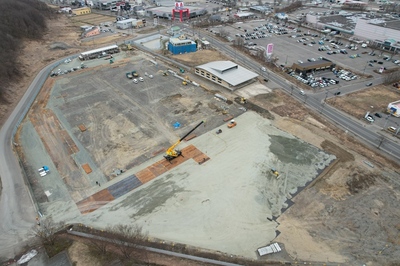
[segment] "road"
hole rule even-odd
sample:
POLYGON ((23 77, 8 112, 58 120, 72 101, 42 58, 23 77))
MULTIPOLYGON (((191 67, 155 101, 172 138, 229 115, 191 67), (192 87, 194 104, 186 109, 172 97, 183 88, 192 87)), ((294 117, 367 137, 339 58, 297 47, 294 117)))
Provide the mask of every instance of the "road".
MULTIPOLYGON (((325 103, 326 92, 315 93, 315 94, 310 93, 303 96, 298 93, 298 91, 293 91, 291 83, 282 77, 271 72, 268 72, 266 77, 281 87, 284 91, 303 103, 310 108, 320 113, 338 126, 345 130, 347 133, 351 133, 371 146, 381 150, 398 162, 400 161, 400 146, 398 142, 387 135, 381 134, 378 132, 376 127, 368 125, 332 107, 325 103)), ((226 54, 251 70, 265 76, 265 74, 260 72, 261 65, 255 61, 250 59, 241 53, 236 52, 231 46, 221 42, 212 36, 203 32, 203 36, 210 40, 211 44, 217 49, 226 54)), ((365 88, 365 82, 359 82, 346 86, 346 93, 353 92, 365 88)), ((373 80, 375 85, 382 83, 382 78, 377 78, 373 80)))
POLYGON ((25 112, 41 87, 43 83, 47 78, 49 69, 54 68, 57 63, 53 63, 40 71, 31 84, 27 91, 3 126, 0 130, 0 159, 1 165, 0 170, 0 174, 3 190, 2 188, 0 199, 0 215, 1 219, 0 228, 0 257, 11 258, 20 253, 25 244, 32 236, 32 227, 36 225, 36 215, 37 217, 36 207, 23 175, 16 155, 14 152, 12 138, 13 132, 19 122, 24 116, 25 112))

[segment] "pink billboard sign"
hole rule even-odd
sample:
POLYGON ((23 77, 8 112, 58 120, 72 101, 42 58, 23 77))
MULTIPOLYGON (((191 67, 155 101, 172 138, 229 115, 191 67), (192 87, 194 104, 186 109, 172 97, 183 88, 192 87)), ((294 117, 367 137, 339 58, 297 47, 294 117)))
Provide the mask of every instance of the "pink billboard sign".
POLYGON ((267 45, 267 55, 270 56, 273 52, 273 43, 271 43, 267 45))

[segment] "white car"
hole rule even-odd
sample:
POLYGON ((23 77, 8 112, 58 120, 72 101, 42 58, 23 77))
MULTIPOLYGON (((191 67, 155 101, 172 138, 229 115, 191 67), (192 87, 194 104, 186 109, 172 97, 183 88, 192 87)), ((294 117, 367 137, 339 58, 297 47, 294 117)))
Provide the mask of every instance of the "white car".
POLYGON ((138 82, 138 80, 137 79, 133 79, 133 81, 136 85, 138 82))
POLYGON ((145 80, 141 77, 137 78, 139 79, 139 81, 143 82, 145 80))
POLYGON ((365 118, 368 122, 373 123, 374 121, 374 120, 371 116, 368 116, 365 118))
POLYGON ((265 67, 261 67, 261 71, 266 72, 266 68, 265 67))
POLYGON ((151 80, 153 77, 153 75, 150 74, 149 77, 151 80))

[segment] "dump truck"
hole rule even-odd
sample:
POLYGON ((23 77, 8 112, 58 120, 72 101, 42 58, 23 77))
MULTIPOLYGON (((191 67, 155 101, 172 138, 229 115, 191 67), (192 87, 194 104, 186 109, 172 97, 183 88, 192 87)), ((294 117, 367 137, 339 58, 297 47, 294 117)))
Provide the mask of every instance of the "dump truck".
POLYGON ((128 72, 127 71, 126 76, 128 79, 132 79, 133 77, 132 73, 128 72))

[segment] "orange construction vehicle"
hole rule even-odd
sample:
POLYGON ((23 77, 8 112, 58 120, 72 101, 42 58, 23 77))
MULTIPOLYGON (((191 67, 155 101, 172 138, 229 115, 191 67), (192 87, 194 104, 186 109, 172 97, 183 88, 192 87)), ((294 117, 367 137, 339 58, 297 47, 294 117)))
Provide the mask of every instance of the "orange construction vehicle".
POLYGON ((232 119, 228 124, 227 126, 228 128, 232 128, 236 126, 238 124, 235 122, 236 121, 232 119))

